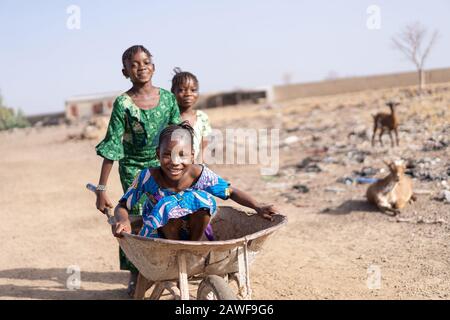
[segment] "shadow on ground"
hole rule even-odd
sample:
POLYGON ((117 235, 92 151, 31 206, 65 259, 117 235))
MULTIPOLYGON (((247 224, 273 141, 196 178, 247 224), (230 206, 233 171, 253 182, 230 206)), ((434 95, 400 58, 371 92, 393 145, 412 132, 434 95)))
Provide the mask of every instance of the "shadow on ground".
POLYGON ((80 289, 69 290, 67 284, 68 279, 74 274, 62 268, 39 269, 35 268, 20 268, 18 269, 0 270, 0 281, 7 284, 0 285, 0 298, 36 299, 127 299, 126 286, 128 276, 126 272, 80 272, 80 276, 81 284, 80 289), (120 288, 114 289, 90 290, 90 283, 98 283, 112 285, 116 285, 120 288), (41 285, 41 281, 45 282, 45 285, 41 285), (27 283, 22 285, 19 283, 27 283))
POLYGON ((319 212, 322 214, 334 214, 338 215, 349 214, 353 212, 374 212, 381 213, 376 206, 372 204, 367 202, 367 200, 346 200, 341 204, 337 207, 333 208, 328 207, 319 212))

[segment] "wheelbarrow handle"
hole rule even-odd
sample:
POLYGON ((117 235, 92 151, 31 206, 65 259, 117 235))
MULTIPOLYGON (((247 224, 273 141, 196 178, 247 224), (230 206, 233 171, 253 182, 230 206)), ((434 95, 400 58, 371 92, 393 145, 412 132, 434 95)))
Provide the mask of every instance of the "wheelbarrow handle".
MULTIPOLYGON (((110 214, 110 212, 109 208, 105 207, 103 211, 103 213, 107 216, 108 220, 108 223, 112 225, 115 224, 115 218, 114 216, 110 214)), ((96 191, 96 187, 95 185, 91 183, 87 183, 86 186, 87 189, 95 193, 96 191)))

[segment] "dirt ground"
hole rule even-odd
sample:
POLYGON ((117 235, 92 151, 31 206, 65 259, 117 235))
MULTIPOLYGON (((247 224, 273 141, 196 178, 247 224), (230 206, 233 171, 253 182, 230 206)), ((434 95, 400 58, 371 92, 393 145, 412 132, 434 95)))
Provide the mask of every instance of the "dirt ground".
MULTIPOLYGON (((274 203, 289 220, 288 225, 269 240, 251 268, 251 279, 254 299, 450 299, 450 204, 436 199, 450 182, 450 162, 448 140, 450 133, 450 84, 432 86, 429 93, 418 97, 411 88, 374 91, 290 101, 271 106, 253 105, 207 110, 214 128, 280 128, 280 168, 277 175, 262 176, 258 165, 211 165, 213 169, 239 187, 265 202, 274 203), (380 213, 365 201, 366 184, 345 184, 339 180, 367 167, 375 168, 377 178, 386 175, 382 161, 397 157, 423 162, 415 167, 429 172, 414 179, 415 189, 421 191, 416 202, 407 206, 397 218, 380 213), (390 99, 399 99, 398 113, 401 121, 400 147, 391 148, 387 134, 384 146, 370 147, 372 114, 388 109, 383 103, 390 99), (380 270, 381 282, 373 287, 373 270, 380 270), (305 169, 303 160, 309 157, 311 166, 305 169)), ((66 140, 69 134, 79 132, 79 127, 57 126, 0 133, 1 223, 2 255, 0 259, 0 299, 126 299, 127 272, 118 271, 118 246, 103 215, 95 210, 95 196, 84 188, 87 182, 97 182, 102 160, 94 152, 95 140, 66 140), (81 289, 69 290, 66 284, 72 273, 71 265, 81 270, 81 289)), ((110 199, 119 199, 121 192, 116 163, 109 181, 110 199)))

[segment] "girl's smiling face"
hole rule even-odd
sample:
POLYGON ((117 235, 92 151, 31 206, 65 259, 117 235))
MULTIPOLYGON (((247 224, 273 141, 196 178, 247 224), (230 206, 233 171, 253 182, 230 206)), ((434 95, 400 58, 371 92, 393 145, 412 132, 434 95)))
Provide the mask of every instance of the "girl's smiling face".
POLYGON ((150 81, 153 75, 155 69, 151 59, 146 53, 142 51, 138 51, 137 53, 133 55, 130 59, 125 62, 125 67, 122 71, 125 77, 130 78, 132 83, 146 83, 150 81))
POLYGON ((188 138, 181 136, 165 139, 157 150, 157 154, 161 168, 165 176, 171 181, 179 181, 187 171, 190 165, 192 165, 194 161, 194 152, 192 148, 192 142, 188 138))
POLYGON ((198 85, 193 79, 189 78, 180 85, 180 86, 176 88, 175 93, 176 98, 179 106, 181 110, 186 110, 193 107, 196 103, 199 95, 198 90, 198 85))

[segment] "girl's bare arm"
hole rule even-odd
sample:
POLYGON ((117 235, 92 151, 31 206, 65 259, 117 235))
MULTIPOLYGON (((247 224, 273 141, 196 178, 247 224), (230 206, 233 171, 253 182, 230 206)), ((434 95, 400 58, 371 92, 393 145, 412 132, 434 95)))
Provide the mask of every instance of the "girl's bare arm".
MULTIPOLYGON (((113 165, 113 161, 108 159, 104 158, 102 165, 101 172, 98 185, 107 185, 107 182, 113 165)), ((103 214, 105 207, 107 207, 112 208, 113 206, 106 194, 106 191, 98 191, 97 189, 96 193, 97 197, 96 201, 96 205, 97 209, 101 211, 103 214)))
POLYGON ((201 163, 205 163, 205 155, 204 157, 205 150, 207 147, 209 142, 208 141, 208 140, 203 137, 202 136, 201 145, 201 156, 200 154, 201 158, 201 163))
POLYGON ((100 177, 99 182, 99 184, 104 185, 106 185, 113 165, 114 160, 111 160, 104 158, 102 165, 100 177))
POLYGON ((230 199, 231 199, 239 204, 253 209, 261 216, 267 219, 272 220, 272 215, 278 214, 278 210, 272 205, 265 205, 258 202, 254 199, 247 193, 243 191, 236 188, 231 189, 230 199))

